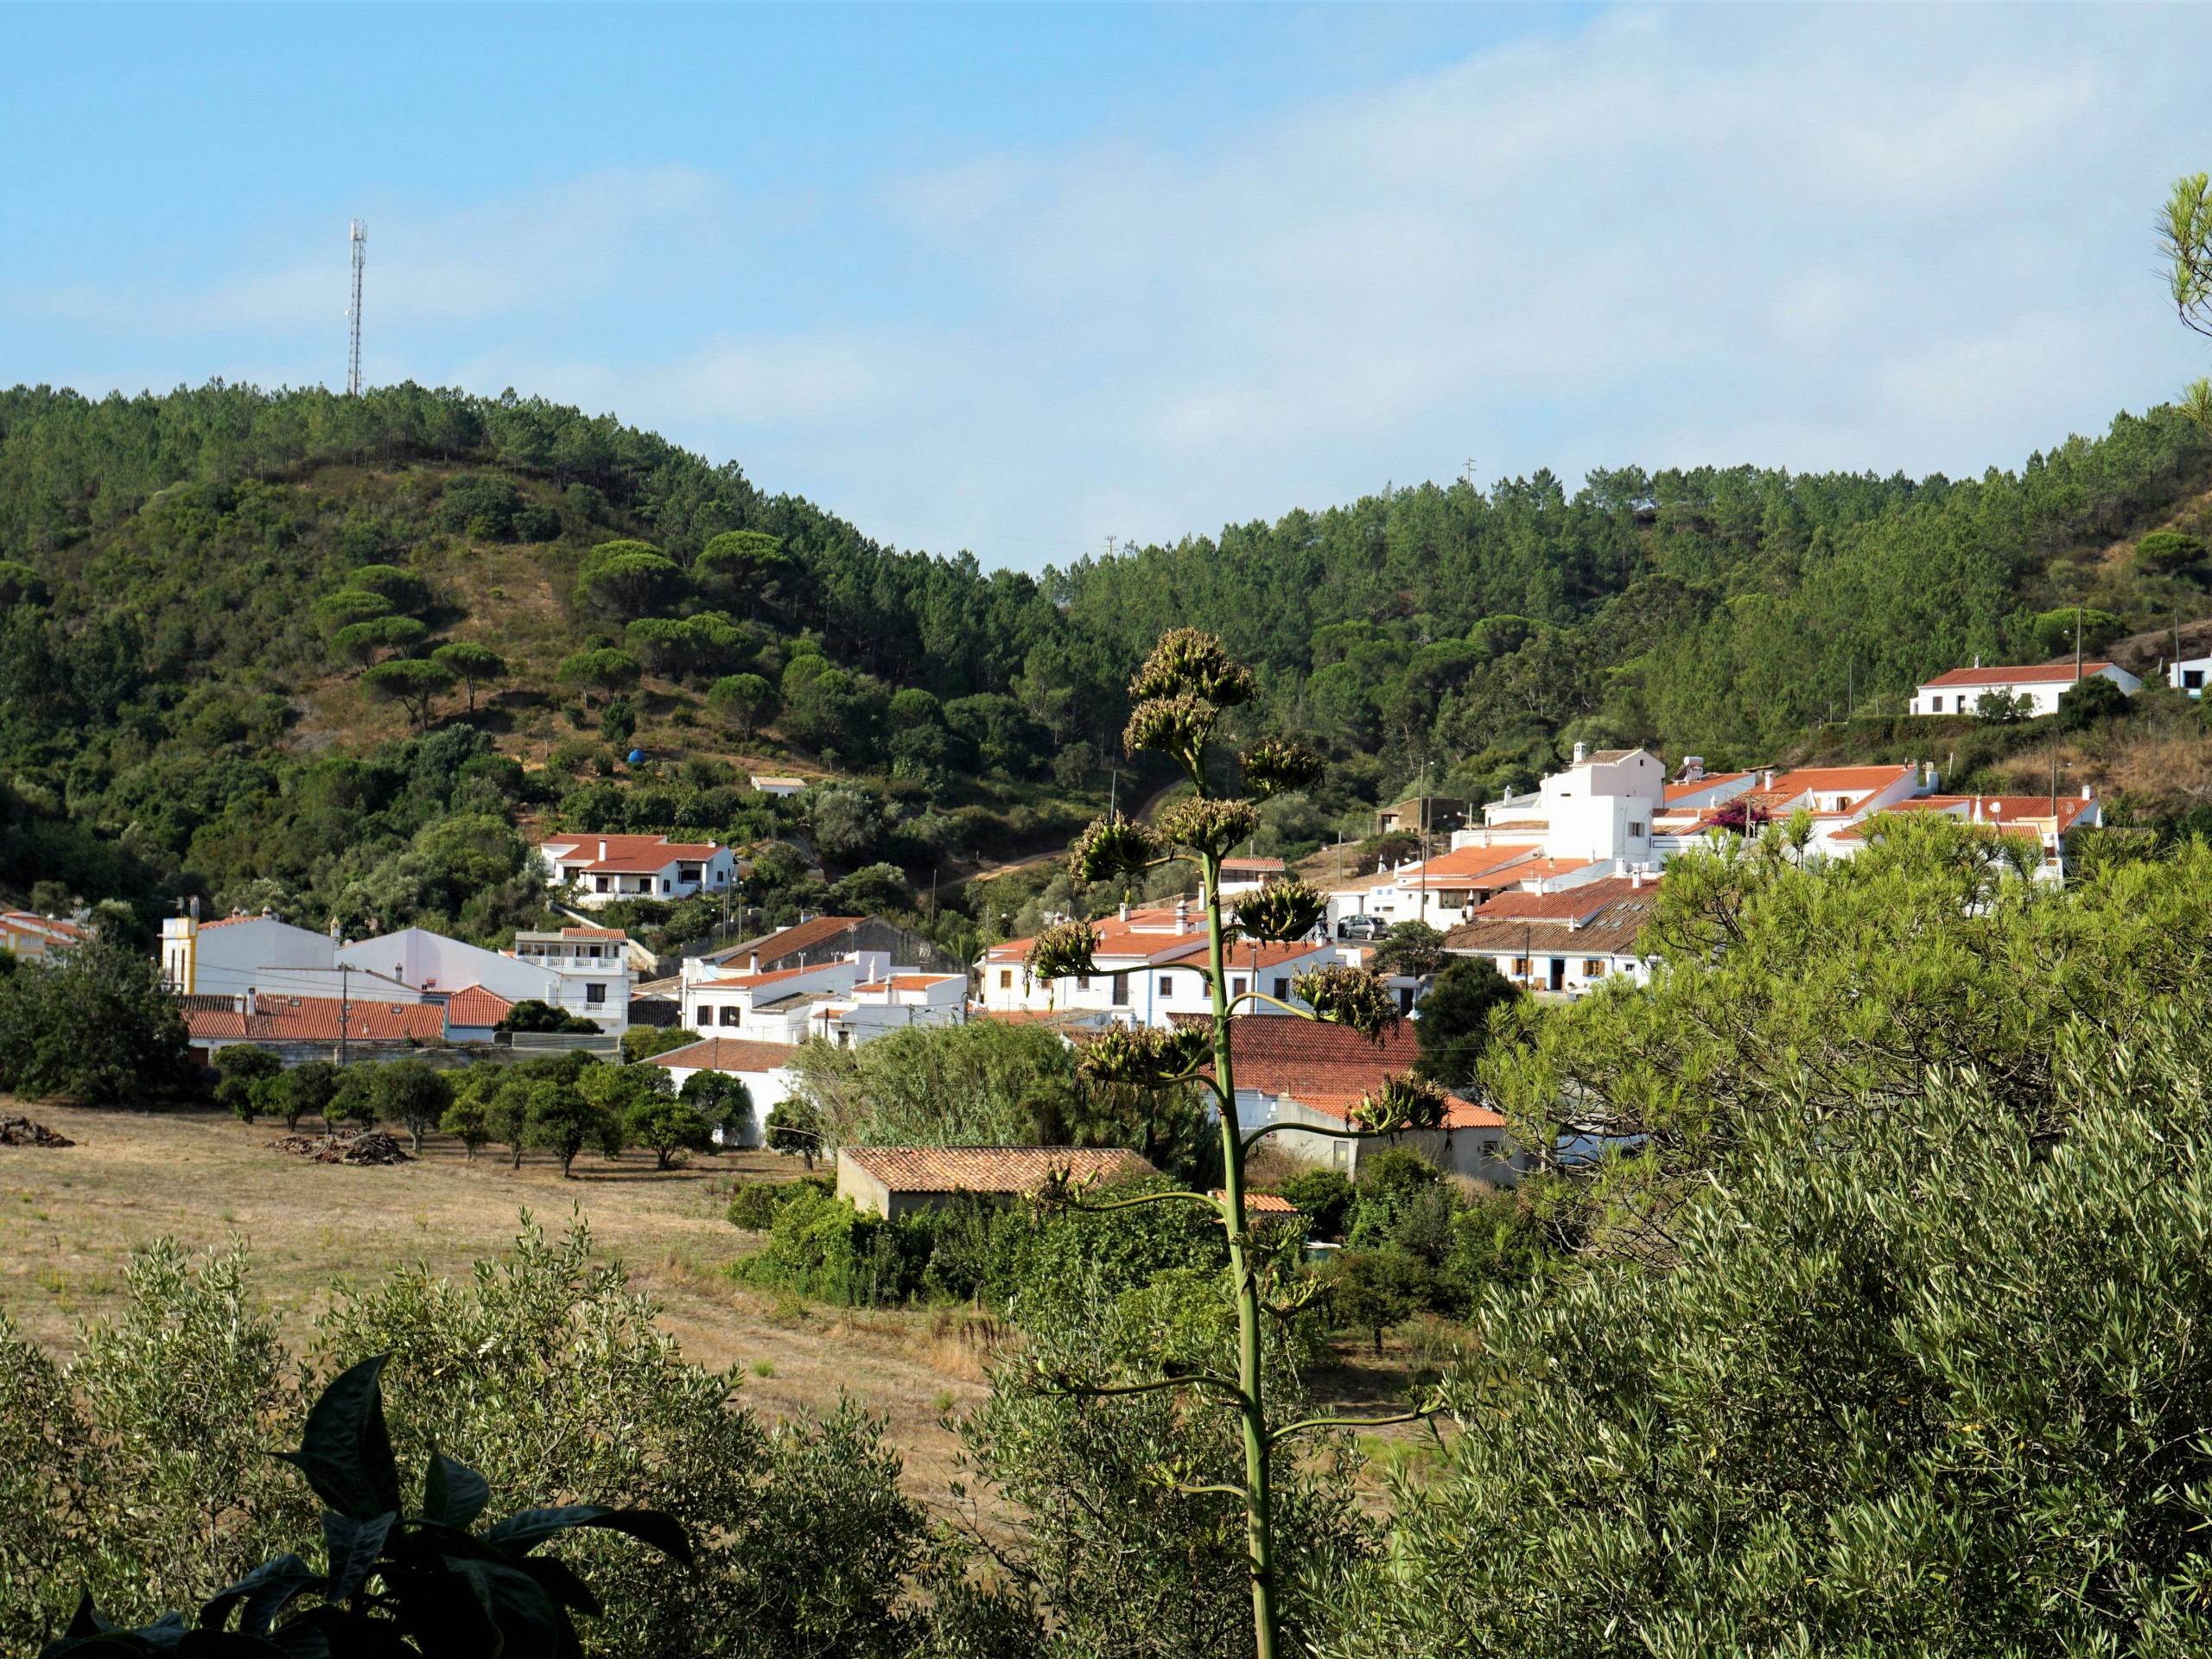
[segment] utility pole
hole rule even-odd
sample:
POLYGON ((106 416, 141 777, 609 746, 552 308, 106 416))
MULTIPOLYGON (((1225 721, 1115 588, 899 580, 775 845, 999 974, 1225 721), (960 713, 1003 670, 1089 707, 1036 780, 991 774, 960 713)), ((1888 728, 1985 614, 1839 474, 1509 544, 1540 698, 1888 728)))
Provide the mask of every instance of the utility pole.
POLYGON ((361 326, 363 284, 366 236, 365 221, 355 219, 351 222, 351 250, 352 296, 348 313, 350 335, 346 391, 349 397, 361 395, 361 326))
POLYGON ((1471 456, 1466 459, 1463 475, 1471 493, 1474 488, 1474 478, 1477 459, 1471 456))
POLYGON ((1116 536, 1109 534, 1104 538, 1106 543, 1108 557, 1110 561, 1115 556, 1116 543, 1120 538, 1116 536))
POLYGON ((2082 635, 2083 607, 2077 603, 2076 626, 2074 638, 2075 653, 2075 665, 2074 682, 2078 685, 2082 677, 2082 635))
POLYGON ((350 963, 340 962, 340 966, 341 979, 341 986, 338 1063, 341 1070, 346 1065, 348 1058, 348 1032, 350 1008, 349 988, 350 963))

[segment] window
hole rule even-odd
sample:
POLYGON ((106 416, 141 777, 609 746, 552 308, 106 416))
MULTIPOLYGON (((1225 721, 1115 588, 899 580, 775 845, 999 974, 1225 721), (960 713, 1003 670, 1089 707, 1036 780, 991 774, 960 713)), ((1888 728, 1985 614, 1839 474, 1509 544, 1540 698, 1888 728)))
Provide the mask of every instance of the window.
POLYGON ((1602 977, 1606 970, 1606 962, 1603 959, 1586 959, 1581 966, 1585 978, 1594 979, 1602 977))
POLYGON ((1639 821, 1630 821, 1626 826, 1628 836, 1632 839, 1643 838, 1646 835, 1647 828, 1645 823, 1639 821))
POLYGON ((1126 973, 1117 973, 1113 976, 1112 999, 1113 1005, 1116 1007, 1128 1007, 1129 999, 1129 976, 1126 973))
POLYGON ((586 985, 586 1001, 588 1005, 595 1006, 603 1005, 607 1000, 607 986, 601 982, 595 982, 586 985))
POLYGON ((599 875, 594 878, 595 890, 600 893, 606 893, 610 891, 609 878, 604 875, 599 875))
POLYGON ((2183 673, 2183 684, 2184 689, 2195 690, 2202 689, 2205 682, 2204 670, 2184 670, 2183 673))
POLYGON ((1531 973, 1531 963, 1529 957, 1513 957, 1510 973, 1515 976, 1525 978, 1531 973))
POLYGON ((727 1027, 736 1027, 741 1024, 741 1010, 738 1005, 725 1005, 721 1008, 719 1020, 721 1025, 727 1027))
POLYGON ((1231 996, 1241 996, 1245 995, 1248 988, 1248 981, 1246 976, 1237 975, 1231 977, 1231 996))
POLYGON ((1075 989, 1079 992, 1087 992, 1090 988, 1090 976, 1086 975, 1077 975, 1076 978, 1075 989))
POLYGON ((1400 1014, 1403 1015, 1410 1013, 1413 1007, 1415 995, 1414 988, 1411 987, 1400 987, 1397 991, 1400 1014))
POLYGON ((1014 977, 1012 969, 1001 969, 999 977, 999 985, 1001 989, 1008 989, 1012 988, 1014 977))
POLYGON ((1942 696, 1936 696, 1931 700, 1931 709, 1932 712, 1939 715, 1942 713, 1944 700, 1942 696))
POLYGON ((1162 1000, 1172 999, 1173 994, 1173 982, 1172 975, 1161 975, 1158 982, 1158 995, 1162 1000))
POLYGON ((1276 976, 1273 982, 1273 995, 1278 1000, 1287 1000, 1289 995, 1289 979, 1285 976, 1276 976))
POLYGON ((1468 907, 1471 895, 1467 890, 1445 890, 1439 893, 1438 902, 1440 907, 1448 910, 1464 910, 1468 907))

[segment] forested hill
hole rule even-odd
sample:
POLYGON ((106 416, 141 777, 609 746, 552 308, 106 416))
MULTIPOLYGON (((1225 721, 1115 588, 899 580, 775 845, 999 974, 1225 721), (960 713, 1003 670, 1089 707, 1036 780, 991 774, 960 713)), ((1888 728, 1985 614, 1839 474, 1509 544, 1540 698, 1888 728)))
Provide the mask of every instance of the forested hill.
POLYGON ((1484 490, 1426 486, 1027 576, 882 545, 834 515, 617 422, 535 400, 388 387, 358 398, 219 385, 130 399, 17 388, 0 402, 0 890, 56 881, 77 896, 260 893, 309 918, 350 904, 381 918, 447 914, 468 881, 402 879, 443 817, 763 836, 782 823, 732 780, 760 763, 862 779, 830 816, 868 822, 812 836, 833 870, 887 859, 910 872, 1049 843, 1103 794, 1129 671, 1164 626, 1213 627, 1263 671, 1257 721, 1313 735, 1339 760, 1333 791, 1271 826, 1286 851, 1329 834, 1427 768, 1436 791, 1479 796, 1528 784, 1579 738, 1746 761, 1778 755, 1854 694, 1861 715, 1891 709, 1920 677, 1974 658, 2047 655, 2037 613, 2085 603, 2121 629, 2200 613, 2208 572, 2170 537, 2138 557, 2143 531, 2208 530, 2209 435, 2163 408, 1972 482, 1728 470, 1599 473, 1572 494, 1548 474, 1484 490), (447 683, 469 647, 499 659, 483 682, 447 683))

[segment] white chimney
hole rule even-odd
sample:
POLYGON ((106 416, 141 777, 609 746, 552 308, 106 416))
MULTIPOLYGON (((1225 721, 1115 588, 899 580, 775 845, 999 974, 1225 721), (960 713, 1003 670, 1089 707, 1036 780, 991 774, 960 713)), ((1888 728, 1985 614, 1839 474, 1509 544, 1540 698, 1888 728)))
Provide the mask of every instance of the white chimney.
POLYGON ((1643 867, 1639 865, 1632 868, 1630 873, 1632 890, 1640 890, 1643 884, 1643 867))
POLYGON ((2093 798, 2090 785, 2085 784, 2081 787, 2080 795, 2081 801, 2088 802, 2093 798))
POLYGON ((249 987, 244 994, 243 1012, 245 1018, 251 1019, 256 1015, 256 988, 249 987))
POLYGON ((750 953, 749 959, 748 972, 757 974, 760 970, 760 960, 758 951, 750 953))
POLYGON ((1179 933, 1188 931, 1190 921, 1188 896, 1178 896, 1175 911, 1176 930, 1179 933))
POLYGON ((1587 753, 1586 744, 1583 741, 1579 741, 1573 745, 1573 764, 1579 766, 1585 763, 1587 753))
POLYGON ((1129 916, 1129 906, 1125 899, 1118 907, 1118 919, 1124 924, 1128 922, 1129 916))
POLYGON ((598 842, 598 860, 603 861, 607 858, 607 843, 602 839, 598 842))

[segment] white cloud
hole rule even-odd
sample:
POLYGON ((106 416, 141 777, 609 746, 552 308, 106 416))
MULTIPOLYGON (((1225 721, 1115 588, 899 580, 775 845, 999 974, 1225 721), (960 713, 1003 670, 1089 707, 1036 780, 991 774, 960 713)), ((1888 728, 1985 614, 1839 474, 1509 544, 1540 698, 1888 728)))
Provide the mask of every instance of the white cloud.
MULTIPOLYGON (((1202 150, 1113 126, 1072 147, 1010 148, 777 198, 689 165, 607 172, 456 207, 393 200, 370 211, 372 373, 530 390, 604 409, 743 464, 766 486, 806 491, 884 537, 1029 566, 1129 535, 1163 538, 1458 471, 1472 454, 1484 476, 1637 462, 1978 473, 2171 393, 2202 361, 2163 310, 2146 224, 2171 176, 2207 164, 2197 65, 2212 60, 2212 12, 1793 7, 1619 10, 1573 35, 1525 40, 1385 85, 1213 126, 1202 150)), ((251 360, 327 364, 343 304, 327 226, 313 226, 239 277, 177 296, 94 288, 21 297, 85 328, 245 341, 251 360)))

